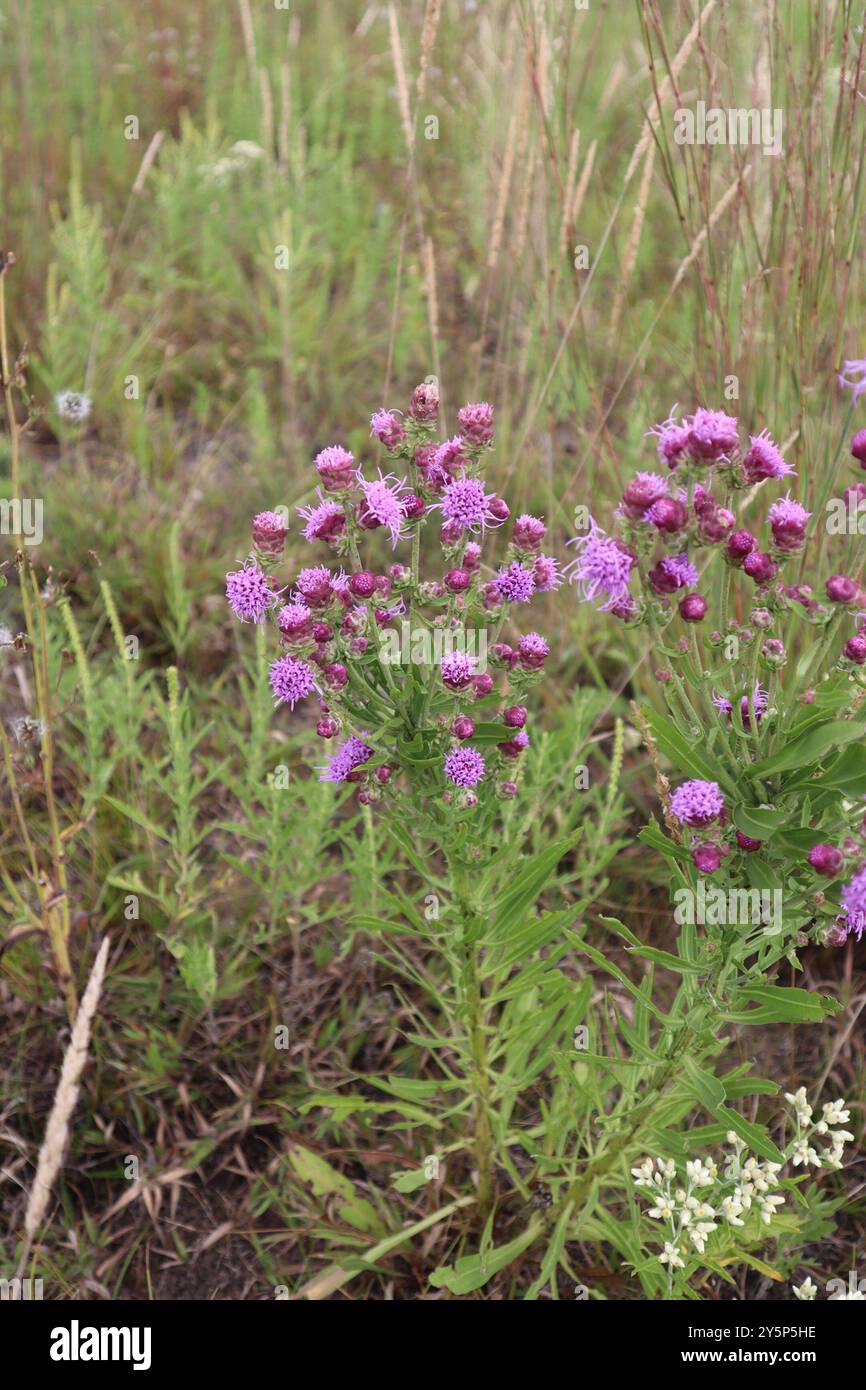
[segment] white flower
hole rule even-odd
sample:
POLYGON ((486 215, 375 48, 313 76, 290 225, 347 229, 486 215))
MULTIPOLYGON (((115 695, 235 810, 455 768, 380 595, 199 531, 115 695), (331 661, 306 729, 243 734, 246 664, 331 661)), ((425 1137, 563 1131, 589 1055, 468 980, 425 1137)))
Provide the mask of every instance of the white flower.
POLYGON ((669 1242, 665 1242, 664 1250, 658 1257, 660 1263, 669 1265, 671 1270, 684 1267, 684 1262, 680 1257, 679 1247, 669 1242))
POLYGON ((656 1162, 659 1172, 665 1177, 670 1180, 676 1178, 676 1167, 673 1159, 665 1160, 660 1157, 656 1157, 656 1162))
POLYGON ((83 424, 91 414, 92 403, 89 397, 81 393, 70 391, 64 391, 57 395, 55 401, 58 412, 63 420, 76 424, 83 424))
POLYGON ((784 1204, 785 1200, 784 1196, 778 1195, 771 1195, 761 1199, 760 1205, 761 1215, 763 1223, 769 1225, 773 1217, 776 1213, 775 1208, 784 1204))
POLYGON ((841 1099, 823 1105, 823 1119, 829 1125, 834 1125, 848 1122, 850 1118, 850 1112, 846 1107, 848 1103, 841 1099))
POLYGON ((704 1187, 712 1185, 715 1179, 716 1165, 711 1159, 707 1164, 700 1159, 686 1161, 686 1168, 687 1177, 693 1187, 704 1187))
POLYGON ((663 1220, 667 1220, 673 1217, 676 1209, 674 1204, 669 1197, 663 1196, 659 1196, 654 1207, 650 1208, 648 1214, 651 1218, 663 1220))
POLYGON ((811 1163, 817 1167, 821 1167, 821 1160, 814 1148, 809 1145, 807 1140, 803 1138, 796 1143, 792 1156, 792 1162, 794 1166, 811 1163))
POLYGON ((734 1226, 744 1226, 745 1222, 739 1218, 743 1208, 739 1198, 735 1195, 731 1195, 724 1198, 721 1203, 722 1211, 727 1221, 734 1226))
POLYGON ((689 1228, 688 1234, 694 1246, 699 1253, 703 1254, 705 1250, 706 1239, 711 1233, 717 1229, 717 1224, 710 1222, 700 1222, 689 1228))
POLYGON ((805 1301, 811 1301, 816 1299, 818 1290, 811 1277, 807 1277, 800 1286, 796 1286, 792 1285, 793 1293, 798 1300, 805 1301))
POLYGON ((653 1179, 653 1163, 651 1158, 646 1157, 640 1165, 631 1169, 631 1173, 638 1185, 652 1184, 653 1179))

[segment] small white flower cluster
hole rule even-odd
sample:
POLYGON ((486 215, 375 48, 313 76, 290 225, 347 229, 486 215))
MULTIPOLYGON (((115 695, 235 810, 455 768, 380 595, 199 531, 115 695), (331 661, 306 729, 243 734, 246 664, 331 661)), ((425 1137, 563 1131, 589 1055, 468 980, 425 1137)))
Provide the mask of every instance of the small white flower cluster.
POLYGON ((227 154, 212 165, 203 167, 202 172, 207 181, 223 184, 236 174, 241 173, 264 156, 264 149, 253 141, 241 140, 232 145, 227 154))
POLYGON ((708 1237, 725 1221, 729 1226, 742 1227, 745 1223, 743 1215, 754 1206, 760 1211, 762 1221, 769 1225, 777 1207, 784 1204, 784 1196, 773 1191, 781 1165, 769 1162, 762 1164, 752 1155, 745 1156, 746 1145, 732 1130, 726 1136, 731 1149, 725 1153, 721 1170, 712 1156, 686 1161, 684 1177, 680 1178, 673 1160, 647 1158, 631 1172, 637 1185, 651 1189, 654 1203, 648 1210, 648 1217, 668 1223, 671 1239, 666 1241, 658 1260, 671 1270, 684 1267, 683 1253, 689 1253, 689 1244, 697 1254, 704 1254, 708 1237))
POLYGON ((91 413, 92 403, 90 398, 82 393, 67 390, 58 394, 55 399, 56 407, 61 418, 68 423, 79 425, 85 423, 91 413))
POLYGON ((813 1108, 807 1101, 805 1087, 801 1087, 794 1093, 786 1093, 785 1098, 793 1109, 797 1132, 791 1161, 794 1166, 811 1164, 817 1167, 841 1168, 845 1142, 853 1142, 854 1136, 849 1130, 832 1128, 847 1122, 851 1116, 842 1099, 823 1104, 821 1120, 813 1121, 813 1108), (812 1141, 820 1138, 826 1146, 820 1153, 812 1141))
MULTIPOLYGON (((761 1222, 768 1227, 786 1199, 778 1189, 782 1165, 769 1161, 762 1162, 748 1152, 745 1142, 732 1130, 726 1134, 727 1146, 719 1166, 712 1157, 687 1160, 683 1177, 672 1159, 646 1157, 632 1172, 636 1185, 647 1189, 652 1202, 647 1214, 651 1219, 665 1223, 668 1229, 659 1262, 667 1267, 669 1277, 674 1269, 686 1267, 684 1256, 704 1253, 708 1237, 724 1222, 731 1227, 743 1227, 752 1209, 759 1213, 761 1222)), ((834 1128, 850 1119, 843 1099, 824 1104, 821 1119, 814 1122, 812 1108, 807 1101, 804 1087, 786 1097, 794 1112, 796 1135, 787 1157, 794 1167, 804 1163, 835 1169, 841 1168, 844 1144, 855 1137, 848 1131, 834 1128), (819 1136, 824 1142, 820 1154, 812 1142, 819 1136)), ((806 1299, 814 1297, 808 1278, 795 1296, 806 1299)))

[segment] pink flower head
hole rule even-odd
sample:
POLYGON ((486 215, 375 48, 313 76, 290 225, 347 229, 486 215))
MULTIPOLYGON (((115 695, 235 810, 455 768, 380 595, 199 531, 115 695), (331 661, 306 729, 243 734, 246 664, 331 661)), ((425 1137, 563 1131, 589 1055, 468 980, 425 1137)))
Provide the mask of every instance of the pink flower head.
POLYGON ((473 446, 480 447, 489 444, 493 438, 493 408, 489 404, 483 402, 464 405, 459 411, 457 417, 460 434, 473 446))
POLYGON ((668 479, 651 472, 638 472, 630 481, 626 487, 623 496, 623 508, 627 516, 636 519, 640 518, 653 503, 668 494, 668 479))
POLYGON ((514 528, 514 544, 522 549, 535 550, 539 547, 546 533, 546 526, 542 520, 527 513, 523 513, 517 518, 514 528))
POLYGON ((861 868, 842 889, 840 895, 841 904, 849 920, 855 923, 854 929, 859 940, 866 922, 866 868, 861 868))
POLYGON ((371 435, 375 437, 390 451, 395 450, 405 437, 406 432, 404 426, 395 412, 380 409, 371 416, 371 435))
POLYGON ((677 408, 676 404, 666 421, 652 427, 647 433, 657 437, 659 458, 672 470, 676 468, 689 445, 689 430, 681 423, 676 422, 674 413, 677 408))
POLYGON ((332 595, 333 583, 331 574, 327 567, 309 567, 301 570, 297 580, 297 591, 303 601, 312 607, 322 606, 328 602, 332 595))
POLYGON ((476 662, 474 657, 458 651, 454 651, 443 655, 441 663, 441 674, 443 682, 448 688, 455 692, 464 689, 470 685, 476 662))
POLYGON ((325 782, 340 783, 346 781, 353 771, 372 757, 374 750, 359 737, 349 736, 320 771, 320 781, 325 782))
POLYGON ((626 607, 630 605, 629 580, 634 561, 632 555, 617 540, 606 535, 591 518, 590 527, 586 535, 572 539, 568 544, 577 547, 578 555, 563 571, 571 583, 577 583, 581 601, 592 603, 602 611, 608 611, 619 606, 626 607))
POLYGON ((730 416, 721 411, 714 411, 699 407, 691 418, 687 420, 689 448, 695 458, 710 462, 726 461, 738 446, 738 422, 736 417, 730 416))
POLYGON ((431 482, 441 477, 446 485, 450 478, 462 476, 469 462, 464 439, 457 435, 435 447, 435 452, 432 459, 431 482))
POLYGON ((540 593, 557 589, 563 584, 563 578, 560 572, 558 562, 555 558, 542 553, 536 556, 533 562, 533 575, 536 591, 540 593))
POLYGON ((499 602, 529 602, 536 588, 533 571, 525 570, 518 562, 514 561, 500 570, 493 583, 494 593, 499 602))
POLYGON ((312 668, 309 664, 290 655, 286 655, 274 662, 269 670, 270 681, 276 704, 287 703, 293 708, 296 702, 319 690, 312 668))
POLYGON ((329 541, 343 531, 345 526, 345 519, 342 507, 338 504, 323 496, 321 489, 317 489, 318 502, 307 507, 298 509, 298 514, 306 523, 302 533, 305 539, 310 543, 319 540, 329 541))
MULTIPOLYGON (((759 723, 767 709, 769 702, 768 692, 761 687, 759 682, 755 682, 753 697, 756 721, 759 723)), ((727 697, 713 692, 712 703, 720 713, 730 716, 733 712, 733 704, 727 697)), ((750 701, 748 695, 744 694, 740 700, 740 718, 745 729, 750 728, 750 701)))
POLYGON ((389 531, 393 548, 405 535, 406 516, 400 494, 407 489, 406 479, 399 480, 392 474, 382 475, 380 468, 378 478, 368 482, 359 471, 356 475, 364 497, 363 509, 369 517, 389 531))
POLYGON ((548 644, 544 638, 536 632, 530 632, 520 637, 518 644, 518 653, 521 664, 528 670, 537 670, 541 668, 549 654, 550 649, 548 644))
POLYGON ((269 555, 278 555, 282 553, 288 529, 288 523, 282 514, 272 511, 264 511, 255 516, 252 523, 253 543, 262 552, 269 555))
POLYGON ((315 464, 323 486, 328 491, 346 490, 352 487, 355 474, 355 463, 353 454, 341 446, 335 445, 324 449, 316 456, 315 464))
POLYGON ((310 630, 312 614, 309 608, 304 603, 294 602, 281 607, 278 617, 278 624, 281 634, 287 639, 297 639, 306 636, 310 630))
POLYGON ((682 824, 694 827, 706 826, 719 817, 724 809, 724 799, 717 783, 695 779, 682 784, 672 793, 670 805, 672 814, 682 824))
POLYGON ((410 398, 409 415, 420 422, 427 423, 435 420, 439 410, 440 400, 438 388, 434 382, 424 382, 415 387, 410 398))
POLYGON ((251 621, 257 624, 262 622, 267 612, 277 601, 277 594, 270 579, 258 565, 250 563, 238 571, 226 574, 226 596, 234 613, 242 622, 251 621))
POLYGON ((444 769, 446 777, 457 787, 475 787, 484 776, 486 771, 484 757, 474 748, 464 745, 452 750, 445 758, 444 769))
POLYGON ((487 527, 499 524, 489 505, 496 497, 495 492, 487 493, 483 481, 475 478, 460 478, 449 481, 442 496, 442 501, 433 505, 440 508, 447 523, 451 523, 454 530, 458 528, 475 533, 484 531, 487 527))
POLYGON ((753 485, 769 478, 780 478, 794 474, 794 470, 784 459, 778 447, 774 444, 768 430, 763 430, 758 436, 750 436, 750 447, 743 460, 743 464, 748 482, 753 485))
POLYGON ((517 758, 530 745, 530 740, 529 736, 524 729, 520 729, 515 732, 512 738, 497 745, 500 752, 507 758, 517 758))
POLYGON ((690 562, 686 553, 683 552, 675 556, 664 557, 649 573, 650 583, 656 593, 672 593, 681 588, 697 584, 699 576, 697 570, 690 562))
POLYGON ((852 359, 843 362, 842 372, 838 375, 838 383, 841 388, 850 389, 852 393, 852 405, 856 403, 860 397, 866 393, 866 359, 852 359), (854 376, 856 380, 847 380, 848 376, 854 376))
POLYGON ((788 495, 784 498, 776 500, 769 509, 769 518, 775 544, 780 550, 795 550, 800 546, 805 538, 807 521, 812 515, 788 495))

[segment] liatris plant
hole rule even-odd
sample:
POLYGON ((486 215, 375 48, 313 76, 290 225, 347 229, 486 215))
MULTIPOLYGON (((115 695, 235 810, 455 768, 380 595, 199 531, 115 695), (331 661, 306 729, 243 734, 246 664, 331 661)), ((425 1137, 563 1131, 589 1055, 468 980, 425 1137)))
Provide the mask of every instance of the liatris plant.
POLYGON ((660 468, 637 473, 627 485, 615 517, 616 535, 607 535, 594 520, 575 541, 576 557, 567 570, 585 598, 627 625, 645 627, 666 712, 646 708, 641 715, 650 748, 671 760, 676 785, 671 791, 665 774, 658 779, 668 836, 651 826, 644 837, 667 854, 683 904, 702 887, 702 906, 717 924, 725 923, 729 889, 745 894, 734 905, 758 931, 740 938, 762 971, 807 939, 837 945, 862 932, 866 917, 866 758, 863 701, 866 694, 866 598, 858 573, 834 573, 821 585, 813 567, 821 558, 816 516, 791 495, 796 472, 765 430, 741 446, 737 419, 702 407, 685 419, 670 418, 654 428, 660 468))
MULTIPOLYGON (((457 432, 443 441, 435 438, 440 408, 436 386, 424 383, 414 390, 406 414, 380 409, 371 418, 371 434, 388 461, 362 467, 342 444, 318 453, 316 497, 299 509, 303 540, 313 549, 312 563, 283 570, 287 523, 281 512, 262 512, 253 520, 251 552, 227 577, 228 602, 240 621, 270 626, 276 648, 269 681, 277 706, 316 706, 316 731, 327 749, 318 771, 322 781, 352 788, 371 848, 371 902, 376 900, 375 852, 380 833, 393 835, 425 881, 424 912, 390 892, 381 895, 403 916, 398 930, 431 938, 446 960, 451 983, 436 998, 449 1023, 441 1039, 427 1037, 426 1045, 459 1053, 479 1205, 485 1216, 493 1198, 494 1160, 514 1099, 513 1076, 500 1089, 489 1051, 489 1022, 496 992, 519 962, 550 940, 581 907, 533 919, 530 907, 578 836, 574 832, 530 862, 520 862, 524 832, 502 833, 518 792, 531 736, 527 697, 542 678, 549 644, 529 623, 507 643, 506 623, 526 613, 533 598, 562 584, 557 561, 545 549, 546 527, 531 514, 510 518, 508 505, 484 480, 493 440, 493 410, 485 403, 465 405, 457 415, 457 432), (438 539, 435 573, 421 574, 422 535, 438 539)), ((372 914, 355 924, 378 933, 396 930, 372 914)), ((555 1010, 572 1030, 579 1015, 566 1019, 564 997, 555 1010)))

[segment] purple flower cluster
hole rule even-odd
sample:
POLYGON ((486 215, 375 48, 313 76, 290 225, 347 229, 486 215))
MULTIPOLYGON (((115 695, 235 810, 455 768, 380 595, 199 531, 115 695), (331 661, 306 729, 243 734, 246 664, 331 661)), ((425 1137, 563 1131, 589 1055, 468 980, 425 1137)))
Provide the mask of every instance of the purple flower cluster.
POLYGON ((437 761, 441 794, 458 812, 476 805, 489 786, 507 800, 516 793, 515 765, 529 745, 523 696, 540 677, 551 648, 535 630, 518 637, 514 648, 496 639, 514 607, 560 587, 564 578, 556 557, 542 550, 547 531, 543 518, 524 512, 514 522, 492 579, 482 578, 482 546, 508 527, 510 508, 484 481, 484 465, 494 440, 494 409, 485 402, 469 403, 458 412, 456 434, 436 439, 441 407, 437 385, 429 380, 413 390, 406 412, 379 408, 370 418, 371 448, 390 461, 366 466, 340 443, 323 448, 315 457, 316 485, 298 512, 304 542, 329 548, 337 563, 301 566, 287 585, 272 575, 284 552, 288 523, 280 512, 262 512, 254 520, 251 559, 225 579, 230 607, 243 622, 271 620, 283 650, 268 673, 275 701, 289 706, 318 695, 317 735, 326 740, 344 737, 319 773, 323 781, 357 784, 358 801, 369 805, 401 785, 392 772, 429 779, 431 763, 437 761), (417 659, 399 646, 419 636, 427 643, 446 642, 444 654, 416 658, 426 667, 426 693, 418 699, 418 672, 406 679, 406 667, 417 659), (362 547, 379 530, 393 551, 404 542, 412 545, 412 562, 375 560, 361 561, 362 547), (418 564, 422 537, 434 536, 437 513, 441 566, 437 577, 422 579, 418 564), (467 707, 488 701, 482 720, 487 728, 503 724, 498 743, 487 734, 482 749, 475 746, 476 724, 467 707), (409 729, 425 744, 426 757, 409 759, 394 740, 394 728, 409 729), (487 648, 474 642, 492 624, 497 625, 491 651, 497 678, 480 665, 487 648))

